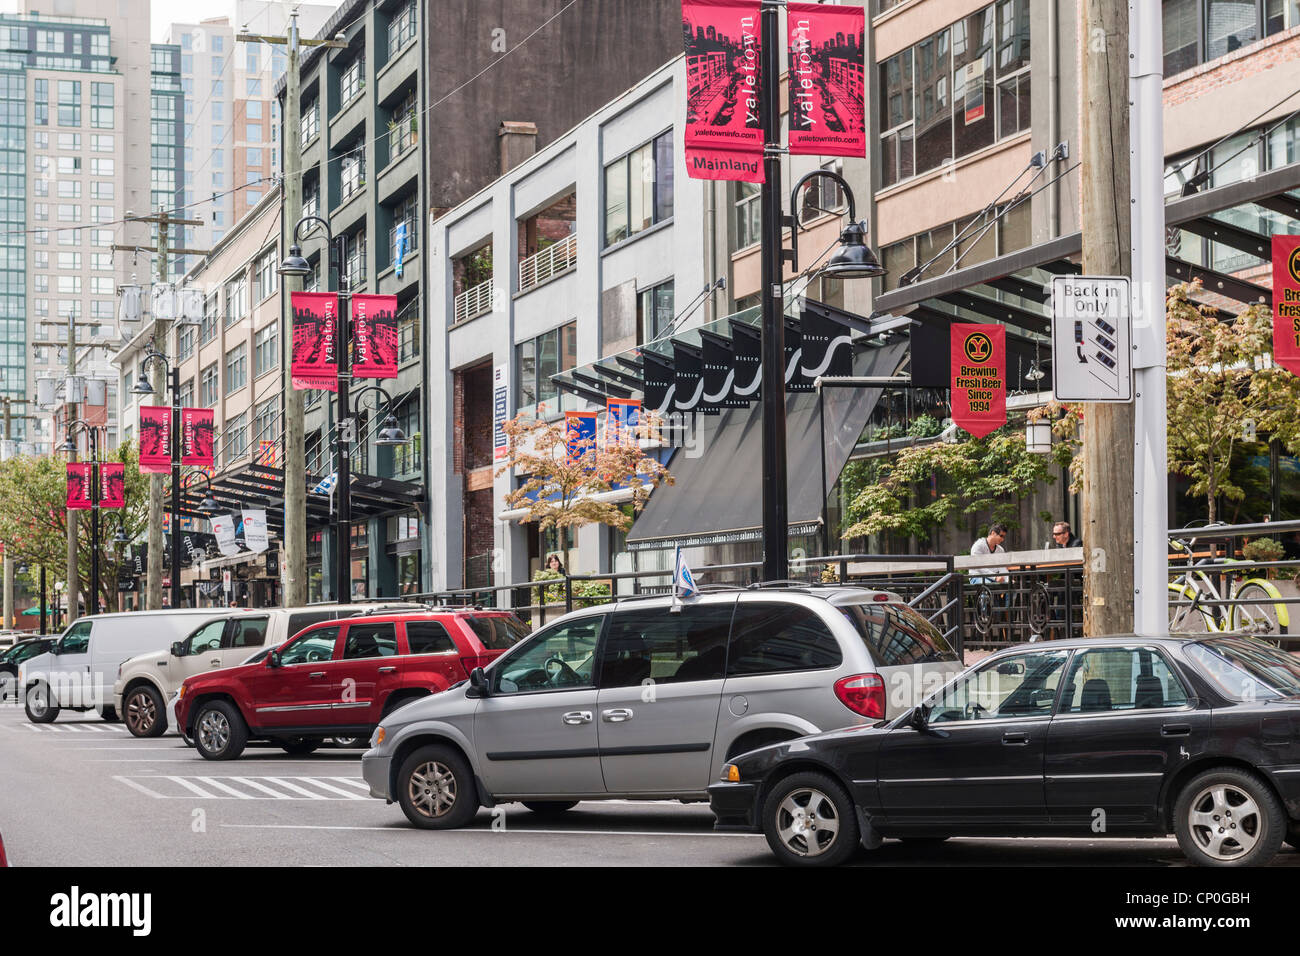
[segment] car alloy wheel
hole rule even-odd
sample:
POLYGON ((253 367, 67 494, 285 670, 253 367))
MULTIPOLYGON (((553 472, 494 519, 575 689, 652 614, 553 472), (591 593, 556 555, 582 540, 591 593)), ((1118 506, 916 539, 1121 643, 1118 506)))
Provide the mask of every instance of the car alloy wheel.
POLYGON ((142 690, 137 690, 131 694, 126 703, 126 722, 133 735, 140 737, 148 735, 158 718, 158 711, 152 695, 142 690))
POLYGON ((454 807, 457 795, 457 783, 454 773, 444 764, 436 760, 420 764, 410 775, 408 786, 410 801, 418 812, 431 818, 440 818, 451 812, 454 807))
POLYGON ((203 714, 199 721, 196 734, 199 745, 203 750, 213 754, 219 754, 223 752, 230 742, 231 732, 229 721, 226 715, 215 709, 210 709, 203 714))
POLYGON ((1214 860, 1228 862, 1249 854, 1259 841, 1265 824, 1260 807, 1250 795, 1234 785, 1218 782, 1199 791, 1191 802, 1188 812, 1188 823, 1191 836, 1200 850, 1214 860))
POLYGON ((48 708, 48 701, 43 685, 38 685, 30 690, 28 697, 28 705, 32 718, 38 720, 46 715, 48 708))
POLYGON ((806 787, 789 792, 777 808, 776 821, 779 838, 792 854, 803 857, 820 856, 834 847, 840 828, 840 821, 833 801, 824 793, 814 788, 806 787))

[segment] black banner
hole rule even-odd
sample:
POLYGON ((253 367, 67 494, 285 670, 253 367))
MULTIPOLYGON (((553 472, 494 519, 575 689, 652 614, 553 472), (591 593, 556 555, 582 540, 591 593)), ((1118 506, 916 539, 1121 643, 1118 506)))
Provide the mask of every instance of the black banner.
POLYGON ((675 392, 675 374, 672 360, 664 356, 646 350, 641 353, 644 365, 645 411, 666 414, 676 410, 670 403, 675 392))
POLYGON ((272 549, 266 552, 265 561, 265 572, 267 577, 274 578, 278 578, 280 574, 280 564, 279 551, 272 549))
POLYGON ((851 376, 853 351, 850 328, 818 310, 810 305, 801 311, 802 356, 800 361, 801 375, 811 386, 818 377, 833 376, 851 376))
POLYGON ((802 352, 802 333, 797 319, 786 316, 784 320, 785 384, 787 394, 814 391, 813 383, 801 371, 803 363, 802 352))
POLYGON ((716 407, 710 408, 703 399, 704 386, 701 349, 675 340, 671 343, 673 347, 676 391, 674 409, 686 413, 716 411, 716 407))
POLYGON ((761 334, 758 327, 732 319, 730 325, 732 336, 735 373, 735 380, 733 391, 738 401, 747 403, 761 400, 762 363, 761 350, 761 334))
POLYGON ((735 394, 735 356, 732 340, 716 333, 700 330, 702 345, 702 362, 704 385, 704 400, 711 405, 719 408, 746 407, 748 403, 735 394))

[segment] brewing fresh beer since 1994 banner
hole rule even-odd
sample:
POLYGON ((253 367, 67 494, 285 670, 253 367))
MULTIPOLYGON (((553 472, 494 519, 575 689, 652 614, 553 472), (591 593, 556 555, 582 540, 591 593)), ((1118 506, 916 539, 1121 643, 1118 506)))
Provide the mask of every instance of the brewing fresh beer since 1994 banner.
POLYGON ((758 0, 683 0, 682 11, 687 77, 687 114, 684 143, 687 172, 691 178, 760 183, 764 181, 763 155, 764 137, 760 114, 760 25, 758 0))
POLYGON ((291 374, 293 387, 299 390, 310 389, 337 390, 337 365, 335 350, 338 315, 338 296, 334 293, 293 292, 290 297, 293 320, 291 358, 291 374))
POLYGON ((1274 359, 1276 364, 1300 376, 1300 235, 1273 235, 1272 240, 1274 335, 1274 359))
POLYGON ((977 438, 986 436, 1006 424, 1006 366, 1005 327, 997 324, 970 324, 953 322, 951 326, 951 403, 953 420, 959 426, 977 438))
POLYGON ((826 6, 808 3, 790 3, 787 8, 790 98, 789 152, 793 154, 865 157, 866 144, 863 47, 865 19, 864 8, 849 6, 826 6))
POLYGON ((172 463, 171 446, 172 408, 163 406, 143 406, 139 407, 139 470, 143 473, 170 473, 172 463))
POLYGON ((351 302, 354 349, 351 370, 354 378, 395 378, 397 374, 398 356, 398 340, 396 320, 397 295, 357 295, 352 297, 351 302))

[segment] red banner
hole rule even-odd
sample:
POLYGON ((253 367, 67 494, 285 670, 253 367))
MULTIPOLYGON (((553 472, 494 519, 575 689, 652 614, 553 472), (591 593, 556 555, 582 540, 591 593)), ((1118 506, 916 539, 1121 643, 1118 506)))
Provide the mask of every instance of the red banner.
POLYGON ((337 390, 337 366, 335 350, 338 314, 338 298, 336 293, 319 293, 295 292, 291 295, 291 308, 293 315, 291 362, 292 385, 296 389, 312 389, 337 390))
POLYGON ((66 494, 66 509, 71 510, 83 510, 92 508, 91 494, 92 480, 92 463, 67 463, 66 468, 67 489, 66 494))
POLYGON ((182 465, 191 466, 209 467, 214 465, 214 413, 212 409, 182 408, 181 413, 182 444, 181 461, 182 465))
POLYGON ((1274 333, 1274 361, 1278 365, 1300 376, 1300 235, 1281 234, 1272 236, 1274 333))
POLYGON ((687 75, 687 116, 684 142, 687 173, 692 178, 760 183, 764 181, 763 155, 764 137, 760 116, 760 25, 758 0, 682 0, 682 15, 687 75))
POLYGON ((351 300, 352 312, 352 329, 354 348, 351 370, 354 378, 395 378, 397 374, 398 337, 396 319, 397 295, 354 295, 351 300))
POLYGON ((1005 327, 995 324, 971 324, 952 322, 951 327, 951 407, 954 422, 977 438, 986 436, 1006 424, 1006 366, 1005 327))
POLYGON ((139 470, 143 473, 169 473, 172 465, 171 440, 172 408, 163 406, 143 406, 139 407, 139 437, 140 441, 139 470))
POLYGON ((861 6, 826 6, 810 3, 790 3, 787 7, 788 22, 790 105, 789 153, 800 154, 866 157, 864 36, 865 12, 861 6))
POLYGON ((102 508, 125 508, 125 467, 123 463, 108 462, 99 465, 100 492, 98 505, 102 508))

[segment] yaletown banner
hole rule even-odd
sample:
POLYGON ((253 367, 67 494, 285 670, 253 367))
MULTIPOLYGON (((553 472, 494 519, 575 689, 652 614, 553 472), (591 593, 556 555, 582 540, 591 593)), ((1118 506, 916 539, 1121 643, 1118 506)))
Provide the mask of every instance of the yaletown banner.
POLYGON ((684 144, 687 172, 691 178, 759 183, 764 181, 763 156, 764 136, 760 113, 760 29, 758 0, 682 0, 682 14, 687 76, 687 113, 684 144))
POLYGON ((790 100, 789 153, 794 154, 866 157, 866 142, 863 44, 865 20, 864 7, 826 6, 808 3, 790 3, 787 8, 790 100))
POLYGON ((398 340, 396 320, 397 295, 357 295, 352 297, 351 302, 354 351, 351 369, 354 378, 395 378, 397 374, 398 356, 398 340))
POLYGON ((338 315, 338 296, 334 293, 293 292, 291 296, 291 309, 293 317, 291 357, 291 375, 293 388, 298 390, 311 389, 337 391, 337 366, 335 349, 338 315))

